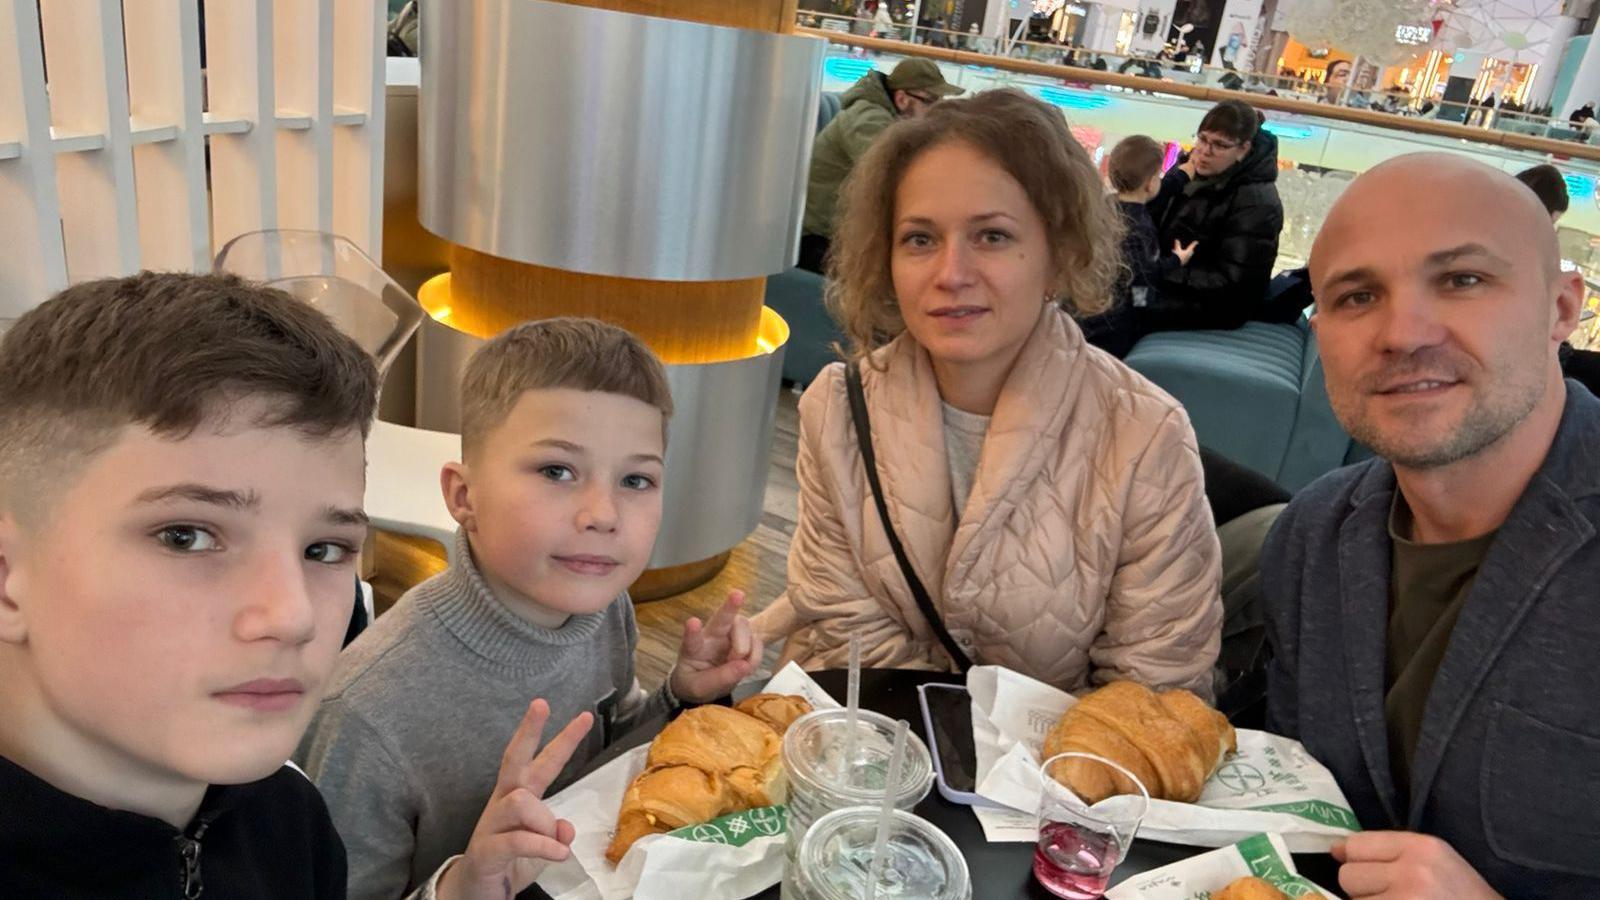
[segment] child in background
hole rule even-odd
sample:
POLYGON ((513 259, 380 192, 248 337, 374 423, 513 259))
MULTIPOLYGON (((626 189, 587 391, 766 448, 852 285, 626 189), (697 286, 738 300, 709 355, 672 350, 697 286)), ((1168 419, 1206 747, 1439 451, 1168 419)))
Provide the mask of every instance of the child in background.
POLYGON ((744 597, 736 592, 707 624, 689 619, 676 667, 661 689, 646 695, 633 676, 637 632, 628 587, 646 567, 661 518, 666 429, 672 406, 664 370, 648 349, 623 329, 588 319, 550 319, 522 324, 486 343, 470 360, 462 380, 462 462, 447 464, 440 476, 445 503, 460 526, 448 570, 411 590, 345 651, 322 709, 297 757, 320 787, 349 850, 351 898, 392 900, 414 891, 419 898, 504 898, 534 883, 545 862, 566 859, 574 834, 570 823, 555 820, 542 800, 548 790, 559 790, 615 737, 641 727, 659 728, 678 701, 705 702, 724 695, 759 663, 762 648, 738 610, 744 597), (546 723, 566 726, 552 738, 546 723))
POLYGON ((1187 264, 1197 245, 1195 241, 1185 246, 1176 241, 1170 251, 1159 248, 1157 229, 1145 205, 1160 191, 1164 148, 1149 136, 1135 135, 1121 140, 1112 150, 1108 159, 1108 177, 1115 192, 1125 228, 1123 243, 1123 259, 1127 272, 1109 311, 1081 323, 1088 341, 1122 359, 1143 334, 1139 324, 1139 310, 1157 304, 1156 287, 1167 272, 1187 264))
POLYGON ((0 342, 0 897, 65 899, 94 897, 345 898, 345 854, 322 799, 306 777, 284 764, 314 713, 349 622, 357 556, 366 532, 364 440, 376 406, 378 376, 372 359, 317 311, 287 295, 227 276, 147 273, 74 285, 20 318, 0 342))

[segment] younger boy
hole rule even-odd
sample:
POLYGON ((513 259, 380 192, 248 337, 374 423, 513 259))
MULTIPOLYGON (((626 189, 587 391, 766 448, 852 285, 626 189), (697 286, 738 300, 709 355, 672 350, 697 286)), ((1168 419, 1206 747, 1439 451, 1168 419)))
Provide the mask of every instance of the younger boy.
POLYGON ((316 788, 284 764, 310 720, 349 621, 357 552, 365 535, 363 441, 374 411, 378 382, 373 361, 319 313, 283 293, 223 276, 148 273, 74 285, 21 318, 0 344, 0 799, 0 897, 92 897, 343 898, 345 854, 316 788))
POLYGON ((571 824, 555 820, 541 801, 547 789, 560 789, 618 734, 664 720, 676 700, 707 701, 727 693, 760 660, 761 646, 737 611, 743 597, 735 593, 708 625, 689 620, 677 667, 661 690, 646 696, 633 675, 637 633, 628 588, 649 560, 662 512, 661 480, 671 400, 663 369, 648 349, 621 328, 586 319, 552 319, 522 324, 483 345, 468 364, 462 383, 462 462, 446 464, 440 477, 445 503, 460 525, 449 569, 410 591, 345 652, 316 722, 297 756, 322 789, 350 852, 350 897, 394 899, 414 890, 419 896, 504 898, 534 881, 542 860, 563 860, 573 836, 571 824), (538 757, 532 756, 547 723, 567 724, 538 757))
POLYGON ((1196 246, 1195 241, 1186 246, 1176 243, 1170 251, 1161 250, 1156 227, 1146 205, 1160 190, 1164 150, 1158 142, 1144 135, 1134 135, 1119 141, 1108 157, 1108 176, 1117 198, 1124 229, 1122 257, 1127 270, 1119 284, 1111 310, 1083 323, 1086 339, 1120 358, 1124 358, 1143 333, 1140 323, 1141 310, 1158 304, 1157 286, 1167 272, 1187 264, 1196 246))

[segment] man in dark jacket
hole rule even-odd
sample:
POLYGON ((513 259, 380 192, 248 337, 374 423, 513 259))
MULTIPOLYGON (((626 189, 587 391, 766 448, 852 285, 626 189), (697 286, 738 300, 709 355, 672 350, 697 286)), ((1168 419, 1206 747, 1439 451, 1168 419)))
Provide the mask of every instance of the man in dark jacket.
POLYGON ((1265 594, 1271 642, 1268 727, 1297 739, 1333 772, 1365 830, 1335 849, 1342 888, 1352 896, 1453 900, 1600 897, 1600 709, 1594 696, 1594 662, 1600 647, 1600 401, 1577 382, 1562 379, 1556 349, 1577 323, 1585 291, 1580 275, 1561 272, 1555 234, 1538 199, 1509 176, 1476 162, 1443 153, 1409 155, 1385 162, 1358 178, 1333 207, 1309 260, 1317 303, 1314 321, 1330 402, 1343 425, 1379 458, 1326 475, 1297 496, 1279 520, 1264 550, 1265 594))
POLYGON ((900 62, 891 73, 869 72, 844 94, 840 113, 818 134, 814 144, 808 181, 799 266, 820 273, 833 232, 839 189, 857 161, 878 135, 901 117, 918 117, 941 98, 963 93, 964 89, 948 84, 937 65, 931 60, 912 58, 900 62))
POLYGON ((1277 142, 1275 136, 1261 127, 1262 117, 1244 101, 1232 100, 1217 104, 1202 120, 1193 151, 1164 177, 1159 195, 1150 203, 1150 213, 1157 226, 1162 247, 1198 242, 1198 249, 1188 266, 1168 272, 1161 286, 1161 304, 1145 311, 1143 331, 1236 328, 1255 315, 1271 279, 1284 214, 1275 183, 1277 176, 1277 142))

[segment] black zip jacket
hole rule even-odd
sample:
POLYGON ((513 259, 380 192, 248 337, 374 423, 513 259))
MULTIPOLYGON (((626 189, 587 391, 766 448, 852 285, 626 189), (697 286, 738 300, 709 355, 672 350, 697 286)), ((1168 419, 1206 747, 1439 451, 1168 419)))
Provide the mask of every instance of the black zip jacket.
POLYGON ((1236 328, 1258 315, 1275 264, 1284 215, 1277 189, 1277 137, 1263 129, 1257 134, 1247 155, 1228 171, 1203 183, 1194 183, 1176 165, 1166 173, 1159 195, 1148 205, 1159 234, 1159 246, 1169 250, 1175 241, 1199 243, 1188 265, 1166 271, 1150 310, 1162 319, 1145 330, 1236 328))
POLYGON ((273 900, 345 900, 347 856, 319 793, 303 775, 285 766, 261 781, 241 785, 210 787, 193 821, 183 832, 158 819, 103 807, 61 791, 5 758, 0 756, 0 898, 49 898, 55 900, 94 898, 273 900))

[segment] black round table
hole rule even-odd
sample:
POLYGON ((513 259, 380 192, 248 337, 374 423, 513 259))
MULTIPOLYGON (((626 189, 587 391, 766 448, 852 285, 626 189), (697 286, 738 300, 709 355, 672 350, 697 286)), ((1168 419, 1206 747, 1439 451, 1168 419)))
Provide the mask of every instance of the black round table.
MULTIPOLYGON (((989 843, 970 808, 943 799, 936 787, 914 811, 944 831, 964 853, 973 880, 973 900, 1015 900, 1019 898, 1057 899, 1034 880, 1031 869, 1034 845, 1030 843, 989 843)), ((861 707, 898 719, 905 719, 925 741, 917 688, 926 683, 965 684, 961 675, 909 670, 863 670, 860 691, 861 707)), ((1205 852, 1200 848, 1138 839, 1113 875, 1112 883, 1205 852)), ((1295 854, 1294 861, 1301 874, 1327 889, 1337 885, 1337 863, 1326 854, 1295 854)), ((836 698, 844 698, 846 691, 846 673, 840 669, 812 673, 816 682, 836 698)), ((761 900, 779 900, 779 889, 774 887, 756 896, 761 900)))

